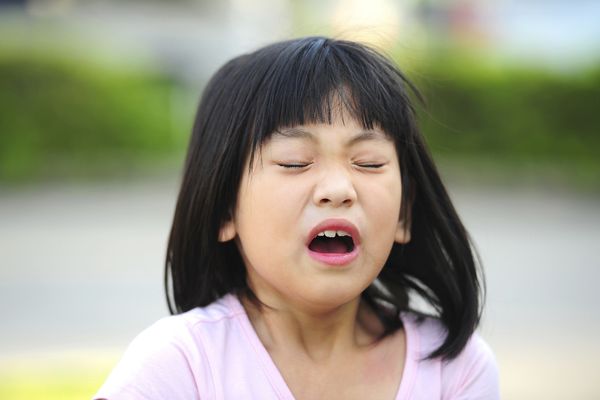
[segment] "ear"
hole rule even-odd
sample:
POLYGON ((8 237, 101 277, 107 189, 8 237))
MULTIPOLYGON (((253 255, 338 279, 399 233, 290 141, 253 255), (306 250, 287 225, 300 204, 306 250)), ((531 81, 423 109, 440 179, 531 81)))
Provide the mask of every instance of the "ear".
POLYGON ((415 194, 414 190, 408 191, 408 202, 406 211, 406 215, 399 220, 397 226, 395 237, 395 242, 401 244, 405 244, 410 242, 411 238, 412 216, 412 210, 415 199, 415 194))
POLYGON ((234 221, 230 219, 222 225, 219 232, 219 239, 218 237, 219 242, 226 242, 233 239, 236 235, 236 231, 234 221))
POLYGON ((403 189, 407 191, 408 197, 405 201, 409 202, 406 204, 402 204, 403 208, 406 206, 406 209, 400 212, 400 219, 396 228, 396 234, 394 237, 394 242, 401 244, 405 244, 409 242, 411 237, 410 230, 412 226, 412 207, 415 202, 415 190, 408 190, 411 185, 408 184, 412 181, 408 176, 404 179, 406 187, 403 189))
POLYGON ((409 242, 411 238, 411 230, 410 217, 407 217, 406 220, 402 219, 398 221, 397 227, 395 235, 395 242, 401 244, 405 244, 409 242))

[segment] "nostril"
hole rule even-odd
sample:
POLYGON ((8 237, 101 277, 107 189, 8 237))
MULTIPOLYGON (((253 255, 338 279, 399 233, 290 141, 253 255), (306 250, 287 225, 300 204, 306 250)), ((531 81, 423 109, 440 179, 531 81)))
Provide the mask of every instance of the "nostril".
MULTIPOLYGON (((343 205, 348 206, 352 204, 353 204, 354 201, 352 199, 348 198, 345 199, 338 202, 336 201, 335 203, 338 205, 343 205)), ((319 204, 322 205, 326 205, 333 204, 334 202, 334 201, 328 198, 323 198, 319 200, 319 204)))

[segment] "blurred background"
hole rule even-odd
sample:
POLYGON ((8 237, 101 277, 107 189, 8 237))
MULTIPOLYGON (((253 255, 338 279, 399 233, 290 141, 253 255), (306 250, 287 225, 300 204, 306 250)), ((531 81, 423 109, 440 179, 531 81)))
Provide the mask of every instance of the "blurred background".
POLYGON ((487 277, 487 304, 481 330, 498 357, 503 399, 600 399, 597 361, 600 357, 599 258, 595 253, 600 241, 600 2, 588 0, 184 0, 174 1, 0 0, 0 399, 63 399, 90 398, 134 336, 157 319, 168 314, 162 288, 163 261, 185 150, 199 96, 207 79, 227 59, 277 40, 321 33, 370 43, 390 55, 426 95, 427 106, 419 106, 422 128, 458 209, 481 254, 487 277))

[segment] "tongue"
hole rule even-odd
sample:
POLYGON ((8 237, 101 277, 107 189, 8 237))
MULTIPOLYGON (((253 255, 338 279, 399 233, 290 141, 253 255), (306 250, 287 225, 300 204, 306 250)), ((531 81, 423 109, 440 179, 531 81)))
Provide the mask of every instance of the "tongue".
POLYGON ((347 253, 347 248, 345 244, 341 240, 335 239, 330 239, 326 240, 315 240, 310 246, 313 251, 321 253, 347 253))

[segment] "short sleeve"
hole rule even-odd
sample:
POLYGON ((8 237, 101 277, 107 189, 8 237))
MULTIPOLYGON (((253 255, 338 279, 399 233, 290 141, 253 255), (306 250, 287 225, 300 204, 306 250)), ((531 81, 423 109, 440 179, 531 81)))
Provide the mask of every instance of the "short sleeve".
POLYGON ((458 357, 445 364, 442 368, 442 398, 445 400, 500 400, 498 372, 496 361, 493 353, 488 345, 478 334, 474 334, 458 357))
POLYGON ((199 399, 197 366, 202 364, 202 360, 198 360, 200 353, 189 350, 192 343, 186 343, 186 335, 181 333, 186 329, 184 325, 166 317, 151 326, 137 336, 131 343, 121 359, 93 399, 123 400, 136 399, 170 399, 175 400, 182 399, 199 399))

